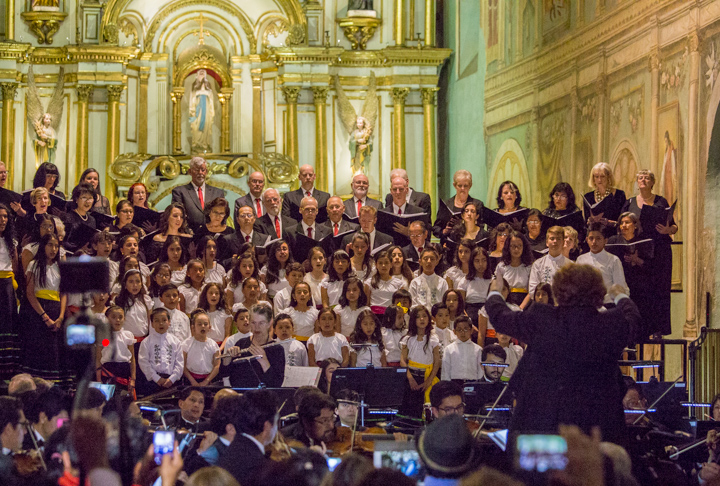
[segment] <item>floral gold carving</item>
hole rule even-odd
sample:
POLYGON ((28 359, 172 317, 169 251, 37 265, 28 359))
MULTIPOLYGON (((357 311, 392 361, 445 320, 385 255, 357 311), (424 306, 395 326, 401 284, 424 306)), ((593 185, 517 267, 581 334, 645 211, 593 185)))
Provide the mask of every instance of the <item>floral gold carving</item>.
POLYGON ((394 104, 404 105, 410 90, 410 88, 404 87, 402 88, 392 88, 391 93, 392 99, 393 97, 394 104))
POLYGON ((102 34, 103 34, 103 39, 105 43, 113 44, 117 44, 119 41, 119 30, 117 24, 108 24, 104 26, 102 34))
POLYGON ((109 85, 105 88, 107 89, 108 101, 113 102, 119 102, 121 98, 123 90, 124 90, 124 86, 120 85, 109 85))
POLYGON ((294 46, 303 44, 305 41, 305 29, 303 25, 294 24, 290 27, 288 31, 287 42, 288 46, 294 46))
POLYGON ((0 88, 2 92, 2 100, 14 100, 17 92, 18 84, 12 83, 2 82, 4 83, 0 83, 0 88))
POLYGON ((351 18, 336 19, 339 25, 343 30, 343 34, 350 41, 352 50, 365 50, 367 47, 367 43, 372 37, 381 23, 381 19, 365 17, 355 17, 351 18))
POLYGON ((287 103, 297 103, 298 95, 299 97, 300 87, 298 86, 283 86, 282 90, 287 103))
POLYGON ((80 85, 76 87, 77 91, 78 100, 82 102, 88 102, 94 90, 94 85, 80 85))
POLYGON ((49 45, 53 43, 53 37, 59 29, 61 24, 67 16, 67 13, 54 11, 32 11, 30 12, 25 12, 21 14, 24 20, 29 27, 31 31, 37 38, 39 44, 45 44, 49 45))

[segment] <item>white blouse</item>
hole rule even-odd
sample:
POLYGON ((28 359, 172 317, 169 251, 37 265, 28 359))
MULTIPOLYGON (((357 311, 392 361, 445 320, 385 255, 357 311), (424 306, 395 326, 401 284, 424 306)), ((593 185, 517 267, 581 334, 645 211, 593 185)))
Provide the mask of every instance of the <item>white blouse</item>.
POLYGON ((334 282, 330 282, 327 278, 324 278, 320 285, 321 288, 325 288, 328 296, 328 303, 330 307, 337 305, 342 292, 342 288, 344 284, 344 281, 340 280, 334 282))
POLYGON ((334 308, 340 320, 341 326, 341 332, 344 336, 349 337, 354 332, 357 319, 360 313, 366 310, 371 310, 368 306, 359 307, 353 311, 349 306, 348 306, 334 308))
POLYGON ((211 339, 215 341, 222 342, 225 338, 225 326, 227 318, 232 318, 232 316, 226 313, 224 309, 218 309, 208 313, 211 325, 211 329, 208 335, 208 339, 211 339))
POLYGON ((186 360, 185 365, 189 371, 196 374, 207 375, 213 370, 214 364, 214 354, 219 351, 219 347, 215 341, 211 339, 207 339, 203 342, 197 340, 192 336, 182 341, 181 345, 182 349, 186 354, 186 360))
POLYGON ((408 348, 408 361, 412 361, 424 365, 432 365, 434 361, 434 356, 433 351, 436 347, 440 346, 440 342, 436 334, 431 333, 427 349, 425 349, 425 344, 427 341, 427 336, 423 337, 422 341, 418 341, 417 336, 411 336, 407 335, 401 339, 401 348, 408 348))
POLYGON ((388 362, 399 363, 401 356, 401 351, 400 342, 406 333, 406 330, 393 330, 382 327, 381 331, 386 352, 386 358, 388 362))
POLYGON ((123 363, 130 362, 132 356, 128 346, 133 346, 135 342, 135 339, 131 331, 123 330, 111 333, 110 344, 101 350, 101 363, 114 362, 123 363))
POLYGON ((12 261, 9 252, 9 250, 4 239, 0 235, 0 271, 13 271, 12 265, 12 261))
POLYGON ((319 311, 315 308, 310 307, 307 311, 302 312, 295 309, 295 308, 290 307, 280 311, 279 313, 285 313, 290 315, 294 328, 294 335, 304 338, 308 338, 314 334, 314 327, 318 317, 319 311))
POLYGON ((205 283, 215 283, 224 284, 225 279, 227 274, 224 268, 220 263, 214 262, 213 268, 206 269, 205 278, 205 283))
POLYGON ((149 324, 149 317, 150 313, 153 308, 153 304, 152 299, 145 294, 143 299, 136 299, 134 303, 130 308, 125 310, 125 322, 124 326, 125 330, 132 332, 135 337, 143 337, 148 334, 149 324))
POLYGON ((381 279, 378 281, 377 288, 373 287, 371 284, 372 277, 366 280, 365 283, 370 288, 371 294, 370 306, 386 307, 390 306, 392 302, 392 296, 398 289, 407 289, 407 284, 405 279, 394 275, 390 280, 386 281, 381 279))
MULTIPOLYGON (((40 286, 36 277, 34 281, 35 285, 35 293, 39 290, 44 290, 59 291, 60 283, 60 275, 58 263, 54 263, 46 268, 46 281, 44 286, 40 286)), ((26 274, 34 272, 37 263, 34 259, 28 266, 26 274)))

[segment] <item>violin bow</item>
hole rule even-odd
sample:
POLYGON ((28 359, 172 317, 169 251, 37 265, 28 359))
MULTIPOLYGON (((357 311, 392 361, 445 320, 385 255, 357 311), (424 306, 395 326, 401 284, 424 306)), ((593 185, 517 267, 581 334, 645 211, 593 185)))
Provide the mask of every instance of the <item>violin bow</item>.
POLYGON ((495 408, 505 392, 508 388, 508 386, 504 386, 501 392, 498 396, 488 412, 487 416, 486 416, 478 429, 474 433, 474 439, 478 437, 485 423, 489 419, 495 408))
POLYGON ((632 425, 636 425, 647 413, 647 411, 653 409, 674 387, 683 377, 682 373, 654 402, 634 421, 632 425))

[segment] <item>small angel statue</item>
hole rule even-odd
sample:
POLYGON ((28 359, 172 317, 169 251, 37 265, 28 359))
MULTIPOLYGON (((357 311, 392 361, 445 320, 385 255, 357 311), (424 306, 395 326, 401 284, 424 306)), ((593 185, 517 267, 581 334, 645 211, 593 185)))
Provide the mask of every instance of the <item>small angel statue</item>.
POLYGON ((29 125, 35 136, 34 145, 35 151, 36 167, 45 162, 54 163, 58 140, 56 132, 62 119, 63 109, 64 83, 64 68, 61 67, 58 76, 58 80, 47 109, 45 110, 40 100, 38 89, 35 82, 32 64, 28 71, 27 116, 29 125))
POLYGON ((349 146, 352 157, 352 175, 363 174, 369 163, 372 150, 372 139, 374 127, 378 112, 378 102, 376 92, 376 81, 374 72, 371 72, 370 82, 363 107, 362 114, 358 116, 353 106, 350 102, 340 83, 337 74, 335 78, 335 85, 338 101, 340 119, 349 136, 349 146))

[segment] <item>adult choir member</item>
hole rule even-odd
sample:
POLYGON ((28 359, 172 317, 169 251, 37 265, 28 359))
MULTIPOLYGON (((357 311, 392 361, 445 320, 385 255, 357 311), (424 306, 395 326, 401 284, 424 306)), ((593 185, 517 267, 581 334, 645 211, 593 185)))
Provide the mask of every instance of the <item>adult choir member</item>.
MULTIPOLYGON (((409 189, 407 198, 409 203, 415 206, 422 208, 424 213, 431 214, 431 199, 429 195, 423 192, 418 191, 409 186, 409 178, 405 169, 393 169, 390 173, 390 181, 397 176, 402 177, 408 183, 409 189)), ((385 198, 385 206, 388 206, 392 204, 392 194, 388 193, 385 198)))
MULTIPOLYGON (((298 222, 303 218, 300 212, 300 206, 303 199, 310 196, 316 200, 319 208, 325 208, 331 195, 314 187, 316 176, 313 166, 308 165, 304 165, 299 168, 300 188, 285 194, 282 204, 282 214, 293 219, 298 222)), ((318 212, 317 218, 319 223, 325 221, 326 215, 323 209, 322 213, 318 212)))
POLYGON ((187 220, 190 227, 193 231, 197 231, 205 222, 205 205, 216 198, 225 196, 225 191, 221 189, 206 184, 207 170, 207 163, 204 158, 195 156, 191 159, 188 172, 191 176, 191 182, 185 185, 175 187, 172 191, 172 202, 180 203, 184 205, 187 216, 187 220))
POLYGON ((621 190, 615 187, 615 180, 610 166, 607 163, 601 162, 593 166, 588 184, 592 190, 584 195, 585 201, 583 204, 584 208, 584 214, 586 221, 593 222, 601 222, 611 229, 617 224, 620 215, 627 199, 625 193, 621 190), (597 210, 593 210, 588 205, 592 206, 606 200, 602 207, 598 206, 597 210))
POLYGON ((282 200, 278 191, 273 188, 269 188, 263 192, 262 198, 265 211, 263 216, 256 219, 255 226, 255 230, 270 236, 272 240, 282 238, 283 232, 288 229, 296 225, 297 221, 287 216, 280 214, 282 200))
MULTIPOLYGON (((265 178, 262 172, 257 171, 249 174, 248 181, 249 193, 236 199, 235 201, 233 214, 237 214, 238 209, 243 206, 250 206, 253 210, 257 219, 261 218, 266 213, 262 201, 262 197, 265 184, 265 178)), ((235 226, 237 227, 237 221, 235 221, 235 226)))
POLYGON ((349 218, 354 219, 359 218, 359 210, 362 206, 369 205, 374 207, 379 210, 383 208, 382 202, 368 197, 367 195, 369 188, 369 180, 367 176, 363 174, 358 174, 353 177, 351 184, 351 189, 353 193, 353 197, 348 199, 344 202, 345 213, 349 218))

